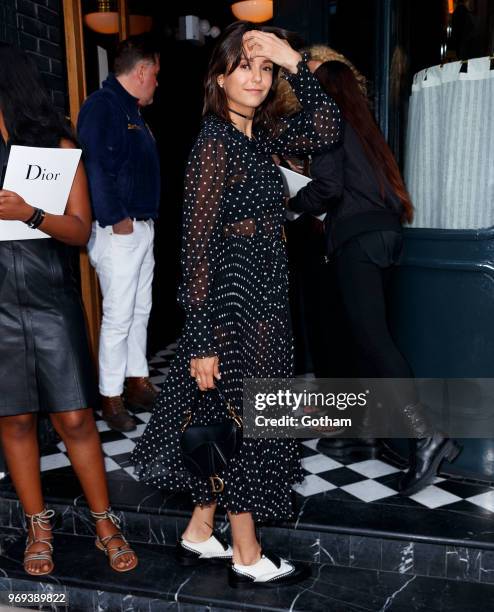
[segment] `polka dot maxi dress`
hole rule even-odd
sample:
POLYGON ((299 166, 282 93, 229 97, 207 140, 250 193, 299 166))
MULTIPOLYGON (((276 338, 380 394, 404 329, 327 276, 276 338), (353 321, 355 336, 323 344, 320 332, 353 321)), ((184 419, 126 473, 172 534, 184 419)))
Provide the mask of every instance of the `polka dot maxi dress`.
POLYGON ((191 154, 186 173, 182 252, 183 279, 178 298, 186 312, 185 328, 164 387, 156 402, 152 416, 132 455, 138 478, 164 489, 190 491, 194 505, 215 501, 232 512, 251 512, 256 520, 288 518, 291 514, 291 484, 302 479, 297 442, 289 439, 244 439, 241 449, 222 475, 225 485, 222 493, 212 494, 210 483, 190 474, 184 466, 179 445, 182 424, 189 407, 199 401, 194 423, 204 423, 218 421, 226 414, 215 390, 200 394, 190 372, 190 357, 219 355, 222 392, 241 413, 243 378, 279 378, 292 376, 292 342, 288 310, 287 262, 282 233, 284 206, 282 178, 271 157, 274 153, 301 156, 330 147, 340 139, 340 117, 336 105, 322 90, 305 63, 300 62, 297 74, 286 76, 303 106, 303 111, 284 121, 276 130, 256 129, 251 140, 233 125, 214 115, 207 116, 191 154))

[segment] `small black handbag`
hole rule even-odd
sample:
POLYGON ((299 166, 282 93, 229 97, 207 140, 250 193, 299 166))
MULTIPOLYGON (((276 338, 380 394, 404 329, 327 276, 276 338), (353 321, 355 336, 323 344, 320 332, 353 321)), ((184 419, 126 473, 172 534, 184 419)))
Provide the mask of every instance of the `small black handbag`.
POLYGON ((242 443, 242 420, 230 402, 226 400, 216 383, 216 390, 225 408, 225 416, 223 420, 207 425, 195 425, 191 423, 199 401, 199 391, 196 396, 195 405, 188 410, 182 429, 180 443, 184 464, 190 473, 202 479, 209 479, 213 492, 218 493, 224 490, 224 483, 220 475, 234 455, 238 452, 242 443))

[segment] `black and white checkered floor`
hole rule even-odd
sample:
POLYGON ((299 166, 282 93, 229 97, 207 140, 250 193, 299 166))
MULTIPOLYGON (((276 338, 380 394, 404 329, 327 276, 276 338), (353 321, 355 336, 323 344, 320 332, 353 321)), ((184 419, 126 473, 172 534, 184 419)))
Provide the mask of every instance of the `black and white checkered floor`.
MULTIPOLYGON (((317 439, 302 442, 302 463, 306 476, 302 484, 294 486, 294 490, 303 497, 313 496, 322 493, 335 499, 358 500, 365 502, 393 503, 397 496, 397 484, 401 470, 392 464, 380 459, 369 459, 352 463, 345 460, 335 460, 316 451, 317 439)), ((494 513, 494 487, 458 480, 437 478, 434 484, 408 499, 408 504, 431 509, 440 508, 465 512, 471 511, 475 508, 494 513)), ((110 479, 113 473, 123 476, 123 472, 133 479, 133 468, 130 463, 129 458, 136 440, 142 433, 151 415, 150 412, 139 412, 134 414, 138 423, 137 430, 129 433, 119 433, 111 430, 97 413, 97 426, 101 436, 107 471, 110 479)), ((159 387, 165 382, 176 344, 171 344, 164 350, 159 352, 150 361, 150 376, 153 383, 159 387)), ((60 442, 41 458, 42 471, 65 469, 70 465, 64 444, 60 442)))

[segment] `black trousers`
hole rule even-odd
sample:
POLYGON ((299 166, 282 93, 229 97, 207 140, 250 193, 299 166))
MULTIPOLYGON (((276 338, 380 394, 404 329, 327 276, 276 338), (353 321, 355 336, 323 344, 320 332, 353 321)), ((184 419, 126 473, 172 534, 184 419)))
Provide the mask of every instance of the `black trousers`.
POLYGON ((348 338, 350 333, 346 325, 337 281, 335 263, 324 264, 325 245, 323 224, 310 215, 303 215, 295 221, 289 221, 285 225, 289 266, 290 305, 295 343, 295 365, 297 374, 312 372, 319 378, 345 378, 354 375, 348 338))
MULTIPOLYGON (((365 378, 389 378, 412 379, 413 374, 408 363, 397 347, 389 329, 387 313, 388 290, 393 270, 399 262, 402 253, 403 241, 401 233, 393 231, 374 231, 356 237, 347 242, 337 251, 335 259, 338 281, 345 313, 352 337, 356 369, 355 375, 365 378)), ((415 383, 411 380, 405 384, 401 383, 392 396, 391 401, 396 409, 417 402, 417 395, 415 383)))

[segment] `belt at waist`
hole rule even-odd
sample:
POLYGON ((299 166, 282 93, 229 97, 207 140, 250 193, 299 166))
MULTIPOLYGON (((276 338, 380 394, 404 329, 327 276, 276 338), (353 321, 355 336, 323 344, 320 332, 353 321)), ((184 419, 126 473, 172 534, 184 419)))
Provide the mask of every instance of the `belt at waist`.
POLYGON ((276 236, 277 232, 281 230, 281 238, 286 241, 284 226, 280 224, 277 220, 270 216, 260 220, 256 220, 252 218, 247 218, 240 221, 227 223, 223 227, 223 235, 227 238, 233 236, 253 237, 256 234, 263 237, 276 236))

